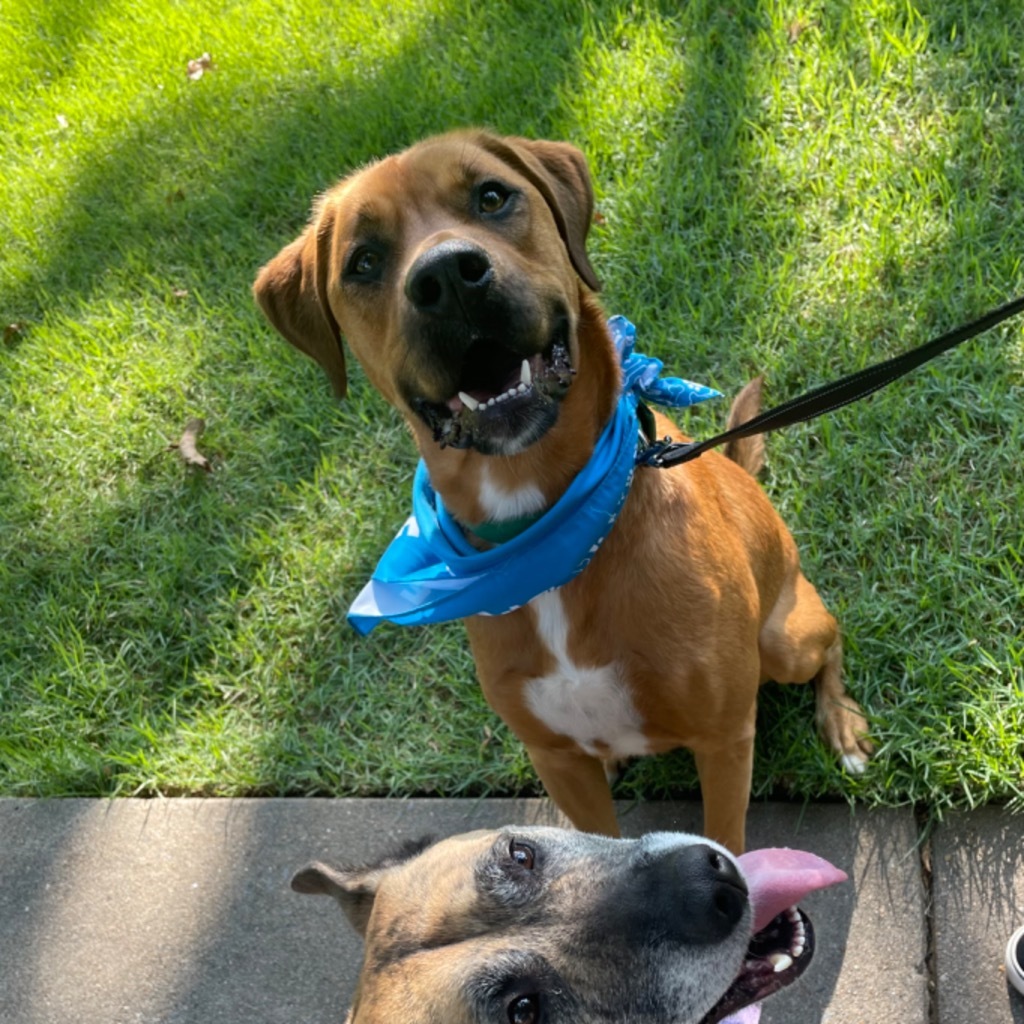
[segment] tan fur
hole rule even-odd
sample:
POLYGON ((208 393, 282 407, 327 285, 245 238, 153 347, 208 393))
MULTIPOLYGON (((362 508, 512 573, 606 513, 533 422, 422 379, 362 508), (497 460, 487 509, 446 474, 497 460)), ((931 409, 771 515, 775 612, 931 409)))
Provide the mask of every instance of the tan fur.
MULTIPOLYGON (((406 416, 437 492, 458 520, 472 525, 487 517, 480 500, 482 466, 505 491, 531 484, 552 504, 585 463, 616 401, 620 375, 584 246, 593 203, 583 156, 568 145, 496 138, 484 133, 459 133, 432 139, 352 175, 322 197, 308 230, 262 269, 255 285, 256 299, 283 336, 323 364, 337 393, 345 393, 344 363, 338 338, 343 335, 373 384, 406 416), (485 249, 502 284, 526 312, 525 345, 552 330, 548 311, 556 304, 570 318, 573 379, 551 428, 522 452, 498 456, 438 445, 407 399, 411 388, 439 403, 449 398, 445 361, 414 332, 405 284, 417 260, 452 239, 485 249), (523 196, 515 218, 498 225, 466 213, 473 182, 493 178, 506 182, 523 196), (365 235, 367 222, 386 243, 387 265, 379 284, 353 286, 343 272, 354 245, 365 235)), ((668 471, 639 469, 617 524, 586 570, 560 590, 569 626, 568 654, 575 666, 616 666, 653 752, 687 746, 695 755, 704 797, 706 834, 741 852, 750 783, 758 687, 765 681, 816 683, 820 731, 847 763, 861 763, 870 750, 865 719, 842 686, 839 628, 799 569, 799 557, 789 532, 752 477, 763 463, 763 445, 754 438, 668 471)), ((549 794, 579 829, 618 834, 602 760, 549 728, 525 706, 528 682, 553 670, 552 653, 538 640, 536 612, 528 606, 503 616, 465 620, 481 683, 489 703, 523 741, 549 794)), ((759 379, 737 397, 732 421, 746 419, 761 404, 759 379)), ((659 415, 658 435, 681 436, 673 424, 659 415)))
MULTIPOLYGON (((730 440, 723 447, 723 454, 742 467, 752 476, 756 477, 764 466, 765 458, 764 435, 759 434, 749 437, 730 440)), ((759 376, 749 382, 741 391, 733 401, 727 422, 728 431, 756 417, 761 409, 763 377, 759 376)))

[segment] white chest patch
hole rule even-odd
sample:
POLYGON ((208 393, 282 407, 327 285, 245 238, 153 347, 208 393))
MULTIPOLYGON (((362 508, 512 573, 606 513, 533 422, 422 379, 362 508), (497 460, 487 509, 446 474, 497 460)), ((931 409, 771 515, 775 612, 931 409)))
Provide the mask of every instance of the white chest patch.
POLYGON ((489 467, 485 464, 482 470, 478 498, 488 520, 498 522, 530 515, 543 509, 546 503, 543 493, 534 484, 528 484, 510 491, 496 483, 492 478, 489 467))
POLYGON ((539 636, 557 663, 555 669, 547 675, 529 680, 525 690, 527 707, 553 732, 570 737, 591 756, 619 758, 650 753, 640 717, 615 665, 590 668, 578 666, 568 657, 568 623, 561 595, 557 589, 538 596, 528 604, 535 616, 539 636))

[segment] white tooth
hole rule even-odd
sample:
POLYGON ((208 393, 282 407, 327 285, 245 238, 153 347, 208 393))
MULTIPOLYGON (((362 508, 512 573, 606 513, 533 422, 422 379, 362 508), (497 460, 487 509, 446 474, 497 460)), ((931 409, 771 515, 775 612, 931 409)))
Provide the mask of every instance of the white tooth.
POLYGON ((496 396, 495 401, 499 403, 504 401, 508 398, 507 393, 503 393, 496 396))
POLYGON ((528 360, 524 359, 521 368, 521 382, 523 385, 530 386, 532 379, 532 375, 528 360))
POLYGON ((483 404, 483 408, 489 408, 495 404, 495 400, 493 397, 483 404))
POLYGON ((463 402, 464 405, 472 411, 476 411, 480 404, 480 403, 471 396, 461 391, 458 394, 459 399, 463 402))
POLYGON ((794 959, 798 959, 803 953, 805 947, 803 941, 798 941, 792 946, 791 953, 794 959))
POLYGON ((778 973, 785 970, 791 966, 793 962, 792 958, 788 955, 783 953, 777 953, 771 955, 768 959, 774 968, 774 972, 778 973))
POLYGON ((516 393, 522 394, 527 392, 529 389, 528 385, 524 383, 521 383, 516 390, 516 393))

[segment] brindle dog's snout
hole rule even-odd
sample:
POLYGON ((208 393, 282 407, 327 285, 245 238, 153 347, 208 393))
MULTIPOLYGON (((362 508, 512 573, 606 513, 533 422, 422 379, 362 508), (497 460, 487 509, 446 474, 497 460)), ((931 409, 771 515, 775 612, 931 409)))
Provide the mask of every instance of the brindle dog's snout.
POLYGON ((467 240, 449 239, 434 246, 419 256, 409 271, 405 285, 405 295, 419 312, 443 318, 449 318, 462 314, 471 317, 486 297, 488 289, 495 275, 487 251, 467 240))
POLYGON ((624 886, 614 893, 615 914, 624 928, 640 928, 647 932, 653 931, 670 941, 690 945, 709 945, 724 941, 742 921, 748 904, 747 887, 733 860, 707 844, 699 843, 675 847, 643 861, 627 874, 624 886))
POLYGON ((734 861, 706 844, 696 844, 676 851, 664 859, 663 869, 671 876, 666 880, 681 891, 692 895, 687 901, 689 912, 676 918, 676 930, 682 940, 695 943, 710 943, 719 941, 729 934, 742 918, 747 904, 747 887, 734 861))

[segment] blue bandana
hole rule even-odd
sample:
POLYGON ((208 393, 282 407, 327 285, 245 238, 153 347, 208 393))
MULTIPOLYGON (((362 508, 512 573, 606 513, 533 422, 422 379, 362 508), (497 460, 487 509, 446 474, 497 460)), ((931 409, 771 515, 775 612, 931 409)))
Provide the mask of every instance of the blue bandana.
POLYGON ((625 500, 633 475, 639 430, 636 410, 639 399, 680 408, 721 395, 715 390, 676 378, 660 378, 662 361, 633 352, 636 327, 618 315, 609 321, 609 328, 622 362, 623 391, 614 413, 598 439, 593 454, 561 498, 534 523, 517 536, 485 552, 474 548, 431 486, 426 466, 421 459, 413 483, 413 513, 384 553, 371 578, 350 607, 347 620, 363 636, 384 619, 404 626, 450 621, 477 614, 500 615, 519 607, 545 591, 564 585, 584 569, 610 531, 625 500))

